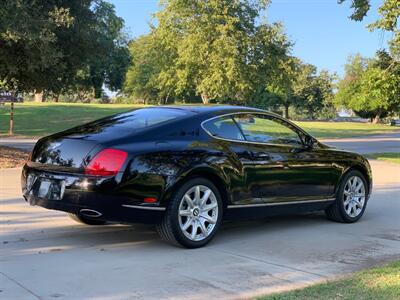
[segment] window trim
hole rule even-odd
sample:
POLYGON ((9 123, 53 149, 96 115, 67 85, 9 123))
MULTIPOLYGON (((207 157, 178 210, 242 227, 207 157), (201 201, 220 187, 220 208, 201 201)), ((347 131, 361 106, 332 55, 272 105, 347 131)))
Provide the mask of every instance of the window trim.
POLYGON ((223 140, 232 141, 245 142, 246 140, 244 134, 241 129, 238 125, 235 119, 229 114, 225 115, 223 115, 215 117, 212 118, 204 121, 201 124, 202 129, 209 135, 214 138, 223 140), (225 118, 231 120, 238 130, 238 131, 243 139, 242 140, 230 139, 225 138, 213 135, 211 132, 203 127, 203 123, 210 121, 214 119, 218 119, 219 117, 221 120, 225 118))
POLYGON ((313 138, 313 137, 293 123, 279 116, 276 116, 270 113, 266 112, 261 112, 244 111, 240 112, 237 112, 224 114, 213 117, 208 119, 201 122, 201 128, 211 137, 215 139, 233 142, 250 144, 263 145, 274 146, 278 146, 302 148, 307 147, 304 141, 300 136, 299 132, 305 136, 309 136, 313 138), (218 137, 211 134, 204 126, 205 123, 216 119, 225 117, 230 116, 245 114, 264 115, 273 119, 278 119, 290 125, 293 129, 298 135, 302 145, 279 144, 273 143, 267 143, 251 141, 247 141, 241 129, 238 125, 233 117, 232 118, 239 130, 242 134, 245 140, 235 140, 224 138, 218 137))

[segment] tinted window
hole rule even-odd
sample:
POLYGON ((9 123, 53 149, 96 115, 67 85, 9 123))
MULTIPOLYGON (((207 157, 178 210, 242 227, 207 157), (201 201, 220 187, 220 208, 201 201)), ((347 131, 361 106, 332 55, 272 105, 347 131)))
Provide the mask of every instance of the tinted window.
POLYGON ((265 115, 244 114, 242 115, 235 115, 234 119, 238 125, 241 129, 247 141, 274 144, 287 144, 302 145, 301 139, 300 139, 298 134, 291 128, 289 124, 279 119, 270 117, 265 115))
POLYGON ((132 129, 140 129, 152 126, 175 119, 182 116, 188 114, 184 111, 174 109, 162 108, 149 108, 147 109, 141 109, 126 113, 121 114, 117 116, 117 120, 119 124, 123 125, 124 127, 128 127, 132 129))
POLYGON ((81 129, 84 134, 91 133, 115 134, 116 130, 120 132, 133 132, 143 130, 149 127, 157 125, 188 115, 187 111, 167 108, 145 108, 119 114, 92 122, 75 130, 75 133, 79 133, 81 129))
POLYGON ((239 129, 233 120, 232 117, 224 117, 222 118, 215 119, 209 121, 204 124, 204 128, 213 136, 232 140, 244 140, 243 136, 240 131, 239 129))

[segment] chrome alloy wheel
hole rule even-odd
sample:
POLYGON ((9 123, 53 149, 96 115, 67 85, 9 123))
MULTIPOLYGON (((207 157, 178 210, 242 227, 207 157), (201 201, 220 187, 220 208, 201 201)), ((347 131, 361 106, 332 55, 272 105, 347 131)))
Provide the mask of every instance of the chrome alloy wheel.
POLYGON ((187 238, 193 241, 200 241, 206 238, 211 234, 215 227, 218 219, 218 202, 216 197, 212 190, 206 186, 202 185, 196 185, 189 189, 182 198, 179 207, 178 214, 180 228, 181 230, 187 238))
POLYGON ((365 186, 363 181, 360 177, 356 176, 351 176, 348 180, 344 188, 344 196, 343 194, 344 208, 347 215, 353 218, 357 217, 362 211, 365 204, 366 195, 366 191, 365 186))

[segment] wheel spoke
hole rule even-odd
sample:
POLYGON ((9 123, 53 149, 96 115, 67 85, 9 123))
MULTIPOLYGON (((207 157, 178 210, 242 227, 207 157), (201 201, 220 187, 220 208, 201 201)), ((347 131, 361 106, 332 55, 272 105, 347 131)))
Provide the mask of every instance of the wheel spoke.
POLYGON ((200 200, 200 186, 196 186, 195 188, 195 192, 194 201, 192 201, 196 204, 199 204, 200 200))
POLYGON ((354 202, 354 207, 357 208, 357 207, 361 207, 361 205, 359 201, 355 199, 352 201, 354 201, 353 204, 354 202))
POLYGON ((360 179, 360 182, 358 182, 355 188, 354 192, 358 192, 363 185, 363 183, 360 179))
POLYGON ((184 222, 186 223, 182 225, 182 230, 186 231, 190 226, 191 224, 192 226, 193 220, 192 218, 188 218, 186 222, 184 222))
POLYGON ((191 211, 189 210, 180 210, 179 213, 180 216, 190 216, 191 215, 191 211))
POLYGON ((203 237, 207 237, 208 236, 208 232, 205 226, 204 222, 200 221, 199 220, 199 224, 202 234, 205 236, 203 237))
POLYGON ((346 210, 346 212, 349 216, 351 213, 352 208, 351 204, 349 204, 346 210))
POLYGON ((211 193, 211 190, 210 189, 206 190, 206 191, 201 199, 200 203, 199 204, 200 207, 202 208, 209 198, 211 193))
POLYGON ((207 221, 212 224, 215 224, 216 222, 216 220, 212 217, 207 214, 202 214, 201 217, 205 219, 207 221))
POLYGON ((184 197, 190 208, 193 208, 194 206, 194 204, 192 200, 188 194, 184 194, 186 195, 184 197))
POLYGON ((354 202, 353 201, 352 208, 352 215, 353 217, 357 215, 356 203, 354 202))
POLYGON ((205 206, 202 208, 203 212, 207 212, 217 207, 219 205, 215 202, 214 202, 210 204, 205 206))
POLYGON ((352 186, 351 184, 352 187, 353 192, 357 184, 357 177, 353 177, 352 186))
POLYGON ((196 221, 193 221, 192 225, 192 229, 191 236, 192 240, 194 240, 196 236, 198 227, 198 221, 194 220, 196 221))

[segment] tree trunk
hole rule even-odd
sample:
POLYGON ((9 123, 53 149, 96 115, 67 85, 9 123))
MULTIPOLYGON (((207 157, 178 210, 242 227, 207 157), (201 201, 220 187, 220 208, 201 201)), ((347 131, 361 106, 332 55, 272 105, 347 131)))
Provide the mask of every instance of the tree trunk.
POLYGON ((285 104, 284 107, 284 118, 289 119, 289 105, 285 104))
POLYGON ((381 112, 378 112, 375 116, 372 122, 374 124, 382 123, 381 122, 381 112))
POLYGON ((44 94, 43 90, 39 89, 36 89, 34 95, 34 101, 37 102, 44 102, 45 98, 44 99, 44 94))
POLYGON ((209 98, 207 94, 203 93, 202 95, 201 93, 201 99, 202 97, 203 104, 209 104, 209 98))
POLYGON ((166 105, 168 101, 169 97, 169 93, 168 93, 165 98, 162 98, 161 103, 162 105, 166 105))
POLYGON ((98 99, 102 97, 102 87, 100 86, 94 86, 94 98, 98 99))

